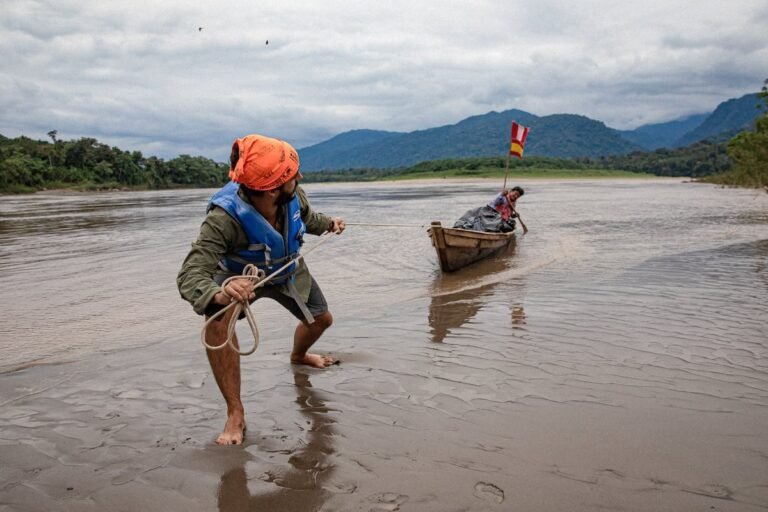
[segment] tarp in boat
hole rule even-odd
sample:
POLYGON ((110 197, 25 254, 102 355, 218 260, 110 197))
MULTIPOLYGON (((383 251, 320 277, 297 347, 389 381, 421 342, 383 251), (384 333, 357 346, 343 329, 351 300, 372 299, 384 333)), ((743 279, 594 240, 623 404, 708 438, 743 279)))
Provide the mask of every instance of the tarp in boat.
POLYGON ((511 218, 505 221, 495 209, 489 206, 484 206, 468 211, 454 223, 453 227, 457 228, 477 231, 507 233, 515 230, 515 220, 511 218))

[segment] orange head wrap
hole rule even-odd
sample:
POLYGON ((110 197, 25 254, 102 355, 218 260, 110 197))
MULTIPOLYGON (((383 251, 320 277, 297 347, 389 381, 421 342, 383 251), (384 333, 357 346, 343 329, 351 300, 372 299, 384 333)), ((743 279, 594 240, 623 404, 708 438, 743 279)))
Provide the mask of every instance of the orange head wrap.
POLYGON ((235 182, 240 183, 254 190, 264 191, 276 189, 296 176, 299 169, 299 158, 295 149, 285 141, 256 134, 252 134, 236 140, 233 145, 233 149, 238 151, 239 157, 235 167, 230 169, 229 176, 235 182))

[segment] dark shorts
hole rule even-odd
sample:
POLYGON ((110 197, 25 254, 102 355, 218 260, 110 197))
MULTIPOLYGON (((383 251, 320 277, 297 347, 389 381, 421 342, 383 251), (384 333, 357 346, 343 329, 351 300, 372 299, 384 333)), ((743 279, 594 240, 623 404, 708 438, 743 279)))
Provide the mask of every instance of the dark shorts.
MULTIPOLYGON (((277 286, 265 286, 256 290, 256 298, 250 301, 251 304, 255 301, 264 297, 270 298, 278 302, 299 320, 305 321, 305 317, 298 305, 292 297, 280 291, 281 287, 277 286)), ((314 318, 328 311, 328 306, 325 298, 319 286, 313 277, 311 277, 311 286, 308 299, 305 304, 314 318)), ((205 314, 210 317, 226 306, 211 303, 206 309, 205 314)), ((215 276, 214 280, 221 285, 227 276, 215 276)), ((244 318, 244 313, 241 313, 240 318, 244 318)))

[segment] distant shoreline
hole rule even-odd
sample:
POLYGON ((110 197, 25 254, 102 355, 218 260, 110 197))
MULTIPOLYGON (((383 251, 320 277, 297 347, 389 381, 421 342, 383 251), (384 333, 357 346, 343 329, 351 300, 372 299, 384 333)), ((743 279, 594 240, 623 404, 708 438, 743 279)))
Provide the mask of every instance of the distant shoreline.
MULTIPOLYGON (((541 173, 530 173, 533 175, 510 174, 507 179, 507 183, 571 181, 622 180, 629 182, 644 181, 651 181, 664 182, 677 181, 683 183, 706 183, 689 177, 676 177, 660 176, 642 173, 600 174, 587 174, 583 175, 567 174, 548 175, 541 173)), ((302 180, 302 185, 308 185, 331 184, 336 185, 349 184, 356 185, 365 184, 370 185, 405 184, 413 182, 420 184, 492 182, 503 181, 504 176, 480 176, 472 177, 450 176, 421 176, 405 177, 399 176, 387 179, 336 181, 324 181, 302 180)), ((23 193, 0 193, 1 196, 44 195, 84 195, 126 192, 141 192, 201 189, 215 189, 220 187, 191 187, 187 186, 156 189, 150 189, 146 187, 125 187, 94 190, 84 190, 76 188, 54 188, 23 193)))

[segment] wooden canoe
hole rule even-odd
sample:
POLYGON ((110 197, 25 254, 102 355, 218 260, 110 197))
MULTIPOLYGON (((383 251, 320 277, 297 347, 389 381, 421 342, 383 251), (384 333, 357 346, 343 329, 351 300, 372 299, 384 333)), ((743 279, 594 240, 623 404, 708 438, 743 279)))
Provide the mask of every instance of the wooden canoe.
POLYGON ((504 233, 483 232, 456 228, 444 228, 439 221, 433 221, 428 231, 438 256, 441 270, 445 272, 452 272, 500 251, 508 246, 515 238, 514 232, 504 233))

